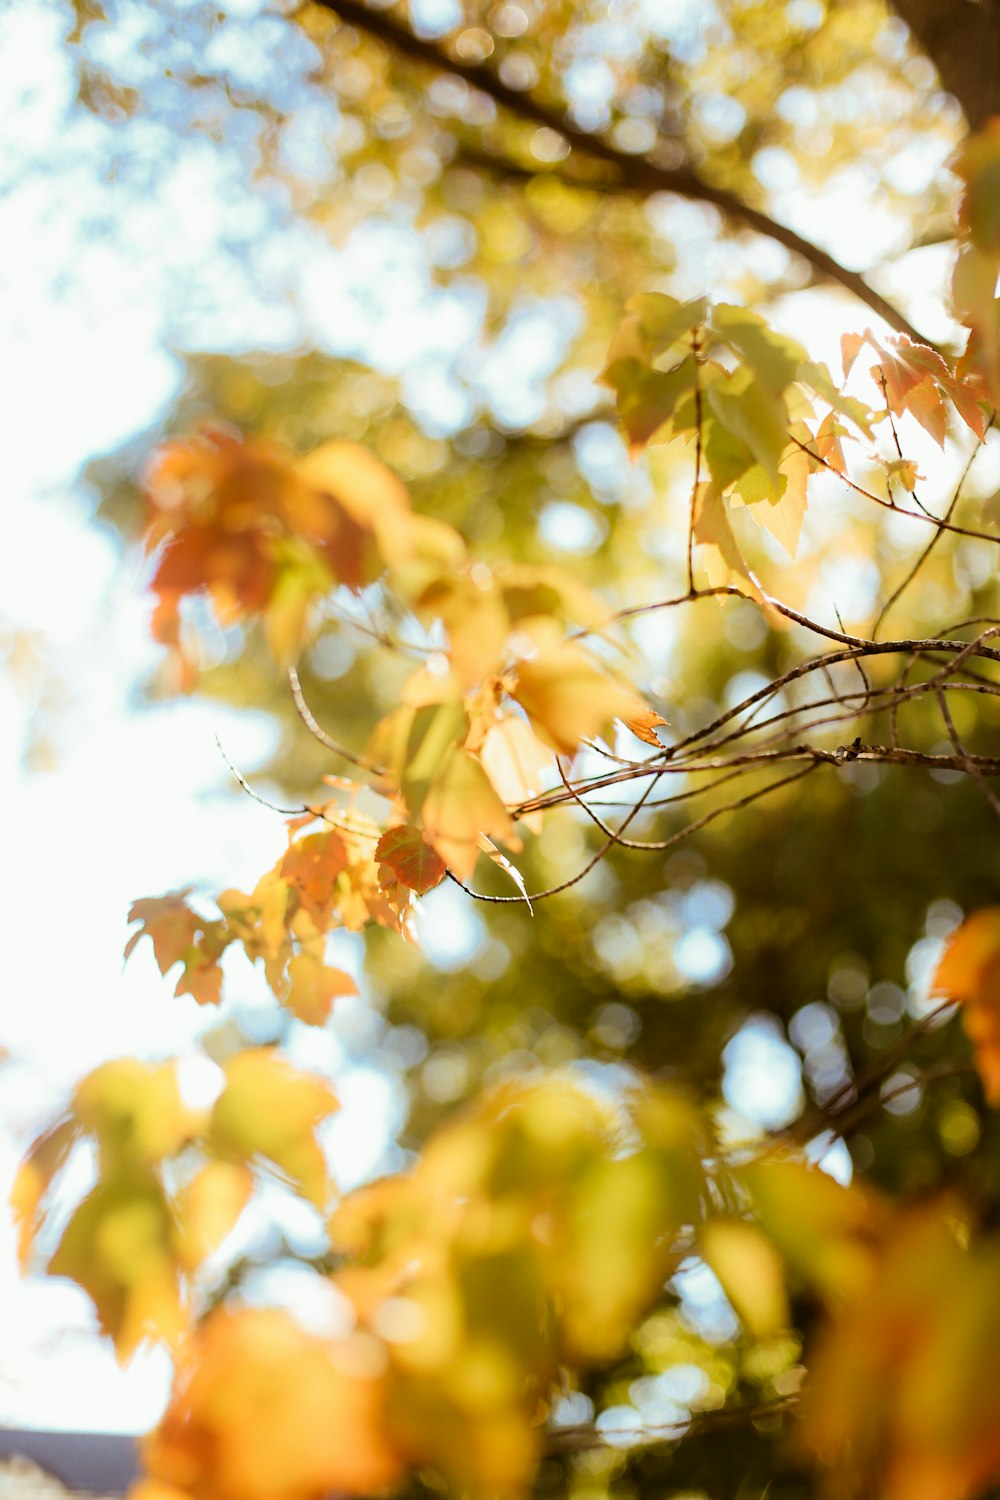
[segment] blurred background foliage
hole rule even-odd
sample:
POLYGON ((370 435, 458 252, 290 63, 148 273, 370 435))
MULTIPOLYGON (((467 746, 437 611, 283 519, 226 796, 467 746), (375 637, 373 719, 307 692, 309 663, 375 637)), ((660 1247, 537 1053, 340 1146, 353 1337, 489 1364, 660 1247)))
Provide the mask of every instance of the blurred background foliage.
MULTIPOLYGON (((210 155, 215 175, 191 186, 235 203, 227 275, 275 312, 258 337, 251 312, 236 352, 190 337, 191 307, 178 306, 169 332, 184 385, 155 425, 88 469, 96 516, 134 547, 142 522, 137 475, 156 440, 216 421, 305 450, 331 437, 367 443, 409 484, 416 507, 453 522, 485 559, 558 561, 619 608, 684 592, 686 471, 672 450, 630 467, 597 376, 626 298, 641 289, 742 301, 828 352, 830 328, 863 328, 872 315, 842 291, 819 290, 808 263, 701 202, 625 186, 614 164, 380 39, 324 7, 81 0, 66 36, 81 109, 92 117, 124 205, 155 191, 172 150, 210 155)), ((812 1117, 852 1078, 884 1062, 924 1005, 922 983, 942 939, 966 908, 1000 898, 995 855, 975 786, 921 770, 849 766, 827 770, 711 827, 668 856, 615 853, 578 886, 538 909, 473 907, 446 888, 426 901, 427 954, 379 930, 367 939, 364 1004, 345 1006, 331 1022, 349 1052, 389 1071, 406 1091, 398 1143, 413 1152, 437 1123, 492 1078, 567 1061, 679 1079, 711 1103, 734 1138, 812 1117)), ((961 111, 893 9, 875 0, 501 0, 413 0, 381 14, 463 63, 488 64, 507 89, 561 113, 624 157, 697 173, 826 247, 940 340, 952 333, 940 299, 956 185, 943 166, 964 129, 961 111)), ((693 1264, 639 1332, 629 1359, 566 1401, 573 1421, 628 1408, 652 1423, 715 1407, 742 1389, 770 1398, 795 1388, 797 1347, 750 1345, 693 1264)), ((770 631, 750 604, 711 602, 635 620, 620 638, 650 698, 681 736, 811 650, 798 631, 770 631)), ((958 1073, 848 1119, 845 1144, 855 1167, 895 1193, 960 1181, 994 1218, 1000 1134, 970 1077, 958 1073)), ((789 565, 761 532, 743 538, 776 593, 831 623, 865 627, 924 541, 832 487, 814 503, 797 563, 789 565)), ((776 1465, 771 1418, 720 1439, 710 1424, 679 1446, 631 1456, 617 1447, 552 1455, 539 1474, 541 1490, 796 1495, 803 1478, 776 1465)), ((273 716, 281 735, 266 764, 240 768, 277 799, 314 795, 319 776, 340 769, 304 729, 257 636, 205 625, 200 694, 273 716)), ((300 674, 318 720, 357 747, 393 701, 401 670, 364 627, 333 609, 300 674)), ((945 539, 891 618, 899 637, 995 610, 992 560, 979 543, 945 539)), ((566 876, 597 846, 595 829, 563 809, 519 861, 530 889, 566 876)), ((888 1073, 897 1086, 915 1064, 962 1063, 965 1047, 955 1028, 928 1035, 888 1073)), ((989 746, 996 729, 993 699, 976 699, 961 727, 970 746, 989 746)), ((215 1028, 218 1051, 263 1022, 234 1002, 215 1028)), ((931 708, 912 709, 911 742, 932 746, 944 738, 931 708)), ((986 463, 963 504, 970 526, 993 501, 986 463)), ((663 838, 682 814, 644 813, 637 836, 663 838)), ((947 497, 959 450, 950 444, 934 504, 947 497)), ((114 200, 92 233, 116 235, 114 200)), ((261 1242, 259 1264, 273 1264, 276 1245, 261 1242)))

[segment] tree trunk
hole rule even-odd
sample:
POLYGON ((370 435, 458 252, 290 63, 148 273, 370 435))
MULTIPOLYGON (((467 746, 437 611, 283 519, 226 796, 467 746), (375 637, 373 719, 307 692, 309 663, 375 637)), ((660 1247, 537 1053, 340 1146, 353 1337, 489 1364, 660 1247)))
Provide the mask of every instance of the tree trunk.
POLYGON ((991 115, 1000 115, 1000 0, 893 0, 894 8, 937 69, 944 86, 959 102, 972 129, 979 128, 991 115))

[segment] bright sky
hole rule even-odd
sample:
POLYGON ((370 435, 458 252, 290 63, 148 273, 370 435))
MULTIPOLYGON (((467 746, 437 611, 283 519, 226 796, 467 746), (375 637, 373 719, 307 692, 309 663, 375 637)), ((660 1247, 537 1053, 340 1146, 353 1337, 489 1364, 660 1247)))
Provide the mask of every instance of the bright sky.
MULTIPOLYGON (((23 1139, 49 1116, 81 1073, 110 1055, 183 1051, 206 1018, 190 1000, 173 1001, 145 943, 123 973, 121 955, 130 900, 191 882, 244 887, 282 851, 282 823, 234 793, 212 739, 218 732, 233 760, 249 773, 272 744, 267 721, 194 702, 135 709, 137 686, 154 663, 138 562, 90 522, 90 501, 74 480, 82 464, 150 424, 175 393, 182 373, 167 340, 205 348, 281 347, 306 340, 328 351, 360 357, 412 379, 413 400, 430 426, 451 430, 467 417, 466 396, 448 374, 453 360, 482 337, 482 304, 473 291, 431 291, 427 258, 415 232, 373 221, 338 255, 305 228, 289 226, 267 241, 250 274, 237 268, 225 247, 253 241, 269 222, 269 206, 250 191, 231 158, 195 138, 173 144, 150 189, 109 180, 113 126, 68 113, 73 87, 61 45, 67 18, 54 2, 32 0, 0 14, 0 256, 0 306, 6 333, 2 420, 8 545, 0 552, 0 632, 36 631, 65 701, 54 724, 57 755, 47 771, 31 768, 36 689, 0 672, 0 800, 5 855, 0 872, 5 938, 1 1042, 12 1056, 0 1073, 0 1192, 5 1198, 23 1139)), ((139 1431, 155 1421, 166 1393, 167 1363, 157 1355, 138 1359, 124 1376, 94 1334, 86 1300, 67 1283, 17 1280, 9 1224, 0 1224, 0 1423, 139 1431)), ((568 302, 523 307, 481 364, 480 395, 509 421, 530 421, 541 409, 541 383, 573 329, 575 312, 568 302)), ((376 1169, 398 1118, 399 1096, 384 1076, 350 1065, 335 1034, 296 1037, 296 1057, 337 1073, 345 1105, 330 1139, 336 1165, 347 1184, 376 1169)), ((758 1119, 762 1108, 792 1110, 801 1087, 796 1056, 775 1033, 759 1025, 734 1057, 730 1102, 758 1119), (766 1104, 760 1104, 760 1080, 770 1070, 766 1104)), ((684 233, 691 276, 718 285, 733 258, 715 238, 711 219, 689 205, 672 205, 672 232, 684 233)), ((793 329, 833 363, 844 300, 811 292, 796 300, 793 329)), ((456 905, 448 920, 427 924, 429 956, 446 968, 459 964, 482 938, 482 924, 456 905)), ((691 974, 710 973, 728 952, 715 927, 694 922, 687 939, 691 974)), ((909 267, 910 291, 930 288, 940 276, 940 258, 927 251, 909 267)), ((834 195, 821 218, 849 254, 842 202, 834 195)), ((818 233, 817 205, 809 205, 809 228, 818 233)))

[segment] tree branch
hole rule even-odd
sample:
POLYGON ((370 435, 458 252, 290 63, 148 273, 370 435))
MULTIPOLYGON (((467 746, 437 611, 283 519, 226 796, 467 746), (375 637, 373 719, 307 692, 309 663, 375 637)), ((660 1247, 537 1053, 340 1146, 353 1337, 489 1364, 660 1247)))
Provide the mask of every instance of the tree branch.
POLYGON ((577 126, 565 112, 546 104, 530 93, 507 86, 488 64, 454 58, 435 42, 419 37, 385 10, 375 10, 361 0, 315 0, 316 4, 340 16, 342 20, 376 38, 409 59, 456 76, 521 118, 556 131, 575 149, 613 168, 618 186, 645 195, 663 191, 716 206, 727 219, 741 223, 780 244, 809 263, 820 278, 843 287, 898 331, 919 342, 928 342, 892 304, 871 288, 861 275, 843 266, 833 256, 733 193, 703 180, 691 167, 672 168, 656 162, 654 157, 633 155, 619 150, 606 138, 577 126))

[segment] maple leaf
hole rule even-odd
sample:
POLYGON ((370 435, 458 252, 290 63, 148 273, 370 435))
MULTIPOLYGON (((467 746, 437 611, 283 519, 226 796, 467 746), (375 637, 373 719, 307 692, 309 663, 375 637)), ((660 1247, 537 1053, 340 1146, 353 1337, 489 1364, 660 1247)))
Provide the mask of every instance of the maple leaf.
POLYGON ((174 1240, 178 1262, 188 1272, 194 1271, 217 1250, 235 1226, 253 1192, 253 1178, 248 1169, 239 1164, 223 1161, 209 1161, 179 1191, 173 1200, 174 1240))
POLYGON ((614 718, 625 720, 646 710, 642 701, 612 678, 583 649, 567 643, 541 653, 536 658, 519 662, 512 694, 527 713, 541 740, 559 753, 573 755, 583 740, 593 738, 608 730, 614 718))
POLYGON ((746 1165, 739 1173, 752 1198, 756 1220, 797 1275, 835 1304, 868 1288, 877 1267, 879 1246, 886 1229, 888 1214, 882 1197, 861 1183, 843 1186, 817 1167, 792 1159, 775 1156, 746 1165))
MULTIPOLYGON (((480 761, 499 797, 506 807, 515 808, 539 795, 546 783, 552 779, 555 768, 553 751, 538 738, 527 721, 518 714, 508 713, 488 728, 478 752, 480 761)), ((521 814, 520 822, 532 832, 539 833, 543 825, 542 813, 538 812, 521 814)))
POLYGON ((194 888, 189 886, 156 898, 144 898, 133 903, 128 914, 128 923, 141 922, 141 928, 129 938, 124 955, 127 961, 142 937, 147 936, 152 940, 155 958, 161 973, 165 975, 176 963, 182 961, 185 953, 193 944, 196 937, 204 928, 204 921, 188 906, 186 898, 194 888))
POLYGON ((763 596, 759 586, 744 558, 735 536, 723 498, 716 482, 702 484, 698 491, 693 530, 694 540, 710 549, 709 576, 712 583, 722 585, 733 584, 753 598, 763 602, 763 596))
POLYGON ((324 1208, 332 1189, 325 1155, 315 1135, 315 1128, 339 1108, 333 1089, 319 1076, 296 1069, 272 1048, 252 1048, 236 1054, 223 1065, 227 1084, 213 1107, 208 1137, 211 1148, 223 1159, 248 1164, 261 1157, 309 1201, 324 1208))
POLYGON ((202 1121, 200 1113, 184 1102, 174 1060, 151 1064, 134 1058, 118 1058, 100 1065, 79 1082, 73 1097, 73 1115, 79 1126, 97 1140, 101 1171, 107 1173, 146 1171, 173 1154, 198 1134, 202 1121))
POLYGON ((790 1326, 791 1316, 786 1288, 783 1263, 774 1245, 756 1225, 739 1219, 713 1219, 706 1225, 699 1242, 699 1252, 718 1279, 746 1328, 757 1338, 769 1338, 790 1326))
POLYGON ((334 999, 357 994, 357 986, 352 976, 337 968, 326 965, 310 952, 302 951, 290 958, 288 965, 289 988, 285 1003, 298 1019, 310 1025, 322 1025, 328 1019, 334 999))
POLYGON ((964 191, 959 213, 959 223, 977 250, 995 255, 1000 254, 1000 139, 1000 122, 996 118, 987 121, 981 129, 966 137, 949 165, 964 183, 964 191))
MULTIPOLYGON (((395 565, 407 559, 410 551, 412 518, 407 490, 394 473, 366 447, 350 442, 332 441, 322 445, 295 463, 295 473, 311 490, 331 499, 360 533, 368 533, 376 544, 380 555, 395 565)), ((354 588, 372 579, 371 563, 347 563, 343 555, 343 540, 334 535, 329 543, 337 576, 354 588), (353 577, 345 576, 348 567, 353 577)))
POLYGON ((101 1181, 74 1211, 47 1268, 53 1276, 68 1276, 86 1291, 94 1305, 102 1330, 112 1337, 119 1360, 128 1360, 142 1341, 152 1338, 175 1344, 188 1325, 173 1245, 174 1222, 161 1185, 151 1174, 101 1181))
POLYGON ((478 759, 461 749, 454 748, 436 775, 424 799, 421 816, 426 839, 459 880, 467 880, 473 872, 480 850, 480 834, 515 849, 520 847, 514 824, 478 759))
MULTIPOLYGON (((379 840, 375 850, 375 858, 381 867, 387 867, 395 879, 421 896, 444 880, 447 867, 437 852, 425 840, 419 829, 400 824, 386 831, 379 840)), ((380 867, 380 881, 383 874, 380 867)))
POLYGON ((839 474, 846 473, 846 464, 841 439, 847 435, 847 429, 838 421, 835 413, 831 410, 822 420, 810 445, 823 461, 839 474))
POLYGON ((279 867, 280 875, 297 894, 302 906, 321 929, 326 927, 335 898, 335 881, 348 862, 347 851, 340 835, 335 829, 327 832, 311 834, 292 842, 279 867))
POLYGON ((985 434, 985 418, 979 402, 980 393, 974 382, 953 373, 941 355, 936 351, 901 334, 888 337, 884 348, 868 328, 863 335, 844 335, 841 343, 846 377, 864 344, 868 343, 878 356, 878 362, 872 368, 872 375, 884 388, 886 402, 890 411, 898 415, 909 412, 938 444, 943 446, 946 430, 945 396, 950 400, 962 418, 981 441, 985 434))
POLYGON ((77 1120, 70 1118, 61 1121, 39 1137, 19 1164, 9 1196, 9 1203, 17 1233, 18 1258, 23 1271, 27 1269, 29 1258, 43 1219, 42 1204, 55 1178, 66 1163, 73 1148, 81 1136, 81 1126, 77 1120))
POLYGON ((128 916, 129 922, 141 921, 141 929, 130 937, 124 952, 126 962, 143 936, 151 937, 158 966, 163 976, 179 962, 185 965, 175 987, 175 995, 191 994, 199 1004, 218 1004, 221 997, 222 972, 217 962, 234 935, 227 931, 224 923, 201 917, 186 903, 189 887, 158 898, 145 898, 133 903, 128 916))

